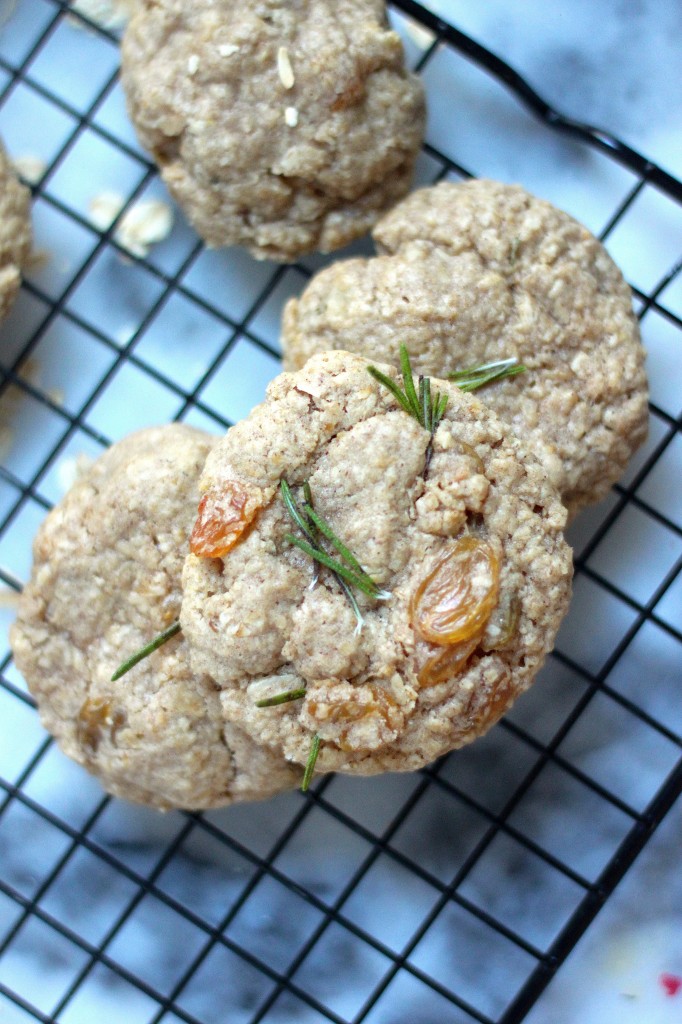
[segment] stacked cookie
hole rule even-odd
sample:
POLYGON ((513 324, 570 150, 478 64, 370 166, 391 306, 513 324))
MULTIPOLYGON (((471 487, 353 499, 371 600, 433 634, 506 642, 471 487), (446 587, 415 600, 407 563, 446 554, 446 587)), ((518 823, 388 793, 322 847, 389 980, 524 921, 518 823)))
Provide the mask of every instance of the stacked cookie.
POLYGON ((301 371, 276 378, 265 401, 218 442, 180 424, 142 432, 110 448, 50 515, 36 537, 34 576, 25 589, 12 639, 15 658, 37 698, 44 722, 67 753, 97 775, 110 792, 156 806, 204 807, 270 795, 299 781, 315 749, 317 770, 364 774, 417 767, 484 732, 529 684, 552 644, 570 594, 571 560, 562 533, 566 515, 540 461, 485 405, 448 382, 431 381, 431 408, 443 411, 435 429, 407 411, 383 381, 407 382, 387 364, 373 377, 364 358, 338 351, 314 356, 301 371), (181 632, 115 682, 110 679, 120 661, 179 617, 181 632))
POLYGON ((382 252, 375 260, 346 261, 321 272, 285 313, 284 338, 289 371, 270 384, 266 400, 218 441, 179 424, 143 432, 112 446, 48 517, 35 542, 35 567, 11 638, 16 659, 36 697, 44 722, 66 751, 118 795, 159 807, 206 807, 270 795, 328 770, 357 774, 417 768, 486 731, 530 684, 551 647, 570 598, 571 556, 562 534, 568 515, 602 494, 646 432, 646 388, 641 347, 626 285, 600 244, 571 218, 517 188, 477 182, 422 191, 407 199, 374 230, 382 252), (461 385, 480 381, 480 370, 446 379, 464 365, 503 360, 526 364, 524 374, 508 374, 473 397, 461 385), (120 677, 116 666, 158 633, 165 642, 120 677))
POLYGON ((338 348, 395 363, 400 343, 407 345, 417 371, 444 378, 464 366, 515 357, 529 372, 482 392, 483 400, 535 449, 571 515, 604 497, 646 435, 648 414, 644 351, 628 285, 602 245, 589 231, 563 211, 515 186, 480 179, 461 184, 445 183, 413 193, 377 224, 372 233, 379 253, 375 258, 339 261, 316 275, 300 298, 289 301, 282 325, 286 368, 297 369, 315 352, 338 348))
POLYGON ((181 603, 181 573, 196 507, 196 481, 215 440, 201 431, 176 424, 136 433, 114 445, 95 462, 42 524, 34 543, 34 574, 22 594, 18 620, 11 633, 14 656, 38 703, 43 723, 68 755, 99 777, 110 793, 153 806, 207 808, 240 799, 255 799, 295 785, 297 774, 292 767, 223 718, 218 690, 210 677, 193 671, 186 642, 180 635, 116 682, 110 679, 119 662, 177 619, 181 603))

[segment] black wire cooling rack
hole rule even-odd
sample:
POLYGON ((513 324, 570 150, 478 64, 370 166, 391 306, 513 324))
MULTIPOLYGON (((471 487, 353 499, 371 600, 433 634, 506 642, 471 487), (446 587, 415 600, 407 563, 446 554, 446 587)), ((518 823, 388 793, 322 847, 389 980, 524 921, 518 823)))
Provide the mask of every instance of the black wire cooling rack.
POLYGON ((511 173, 562 205, 600 234, 630 279, 650 354, 652 431, 648 444, 605 503, 581 517, 573 531, 577 574, 571 613, 539 683, 486 738, 417 774, 364 780, 325 777, 309 793, 202 815, 152 813, 109 799, 47 739, 6 645, 13 597, 30 570, 30 541, 41 518, 69 483, 75 464, 133 428, 176 417, 220 432, 255 403, 278 368, 277 324, 282 303, 322 261, 314 258, 292 268, 255 263, 242 252, 207 252, 178 216, 171 236, 143 255, 128 252, 116 229, 97 230, 90 202, 109 189, 121 194, 125 210, 164 191, 126 121, 117 77, 117 38, 56 0, 23 0, 0 34, 0 128, 14 156, 31 155, 37 245, 49 251, 36 261, 1 335, 0 449, 0 556, 2 651, 0 690, 0 1019, 4 1022, 258 1024, 322 1022, 508 1024, 522 1020, 682 791, 680 702, 682 518, 669 486, 680 470, 680 209, 682 184, 609 134, 560 116, 500 59, 411 0, 399 0, 392 9, 411 62, 426 80, 433 122, 419 167, 419 181, 511 173), (524 137, 528 162, 512 169, 504 161, 514 134, 524 137))

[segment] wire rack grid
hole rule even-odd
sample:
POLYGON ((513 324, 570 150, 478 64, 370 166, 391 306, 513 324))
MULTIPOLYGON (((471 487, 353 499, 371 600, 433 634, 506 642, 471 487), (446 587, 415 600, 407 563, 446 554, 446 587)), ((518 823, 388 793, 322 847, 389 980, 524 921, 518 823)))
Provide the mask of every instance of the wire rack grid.
POLYGON ((0 576, 4 587, 0 692, 0 1018, 5 1022, 176 1024, 322 1022, 504 1024, 521 1021, 682 790, 682 712, 676 693, 681 665, 682 520, 668 481, 678 478, 681 459, 679 378, 682 302, 679 254, 682 184, 615 138, 560 116, 503 62, 412 0, 400 0, 391 11, 411 63, 425 80, 431 111, 428 138, 418 169, 419 183, 476 174, 516 178, 575 214, 601 236, 630 279, 650 354, 651 437, 609 499, 581 517, 572 532, 577 572, 573 606, 539 683, 486 738, 417 774, 362 780, 326 776, 308 793, 202 815, 153 813, 104 797, 97 784, 65 759, 41 730, 32 699, 12 663, 7 641, 15 594, 30 571, 30 545, 37 525, 68 485, 77 463, 136 427, 178 418, 219 433, 249 410, 279 367, 278 325, 282 304, 324 260, 316 257, 290 268, 256 263, 241 251, 207 252, 178 214, 170 237, 139 257, 92 220, 91 199, 108 191, 122 194, 124 212, 146 197, 168 198, 126 119, 118 78, 117 37, 55 0, 23 0, 0 34, 0 128, 11 152, 40 158, 32 205, 36 240, 45 257, 34 262, 13 312, 0 329, 0 576), (513 137, 523 137, 525 157, 509 157, 513 137), (655 665, 657 686, 642 686, 655 665))

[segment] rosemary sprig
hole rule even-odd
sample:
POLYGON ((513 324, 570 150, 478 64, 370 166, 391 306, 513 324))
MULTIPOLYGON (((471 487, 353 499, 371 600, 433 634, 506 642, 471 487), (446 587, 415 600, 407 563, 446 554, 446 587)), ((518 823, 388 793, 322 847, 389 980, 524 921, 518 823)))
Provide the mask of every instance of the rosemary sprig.
POLYGON ((316 762, 318 757, 321 741, 319 734, 315 734, 313 737, 309 756, 307 761, 301 786, 301 792, 306 792, 308 789, 313 777, 316 762))
POLYGON ((373 365, 367 367, 368 373, 391 392, 404 410, 415 418, 423 428, 434 434, 447 407, 448 395, 436 393, 431 394, 430 378, 419 376, 419 391, 415 388, 409 355, 405 345, 400 345, 400 360, 403 379, 403 390, 390 378, 373 365))
POLYGON ((448 397, 445 393, 432 392, 430 378, 420 375, 418 391, 415 387, 409 354, 405 344, 400 345, 400 360, 403 379, 403 391, 398 387, 392 379, 372 365, 367 367, 368 373, 391 392, 404 410, 415 418, 423 428, 429 432, 430 437, 426 450, 423 476, 427 476, 432 458, 434 436, 447 408, 448 397))
POLYGON ((456 383, 460 390, 467 392, 472 392, 488 384, 519 375, 528 369, 514 357, 503 360, 495 361, 463 369, 450 374, 449 379, 456 383))
POLYGON ((117 681, 137 664, 150 655, 166 643, 170 639, 181 631, 181 626, 178 620, 156 637, 121 664, 111 677, 112 682, 117 681))
POLYGON ((290 702, 304 698, 306 693, 305 687, 299 689, 283 692, 272 697, 263 699, 256 702, 256 707, 261 708, 265 708, 277 706, 290 702))
MULTIPOLYGON (((431 379, 420 374, 418 392, 415 387, 409 354, 405 345, 400 345, 400 361, 403 380, 402 391, 393 380, 373 365, 367 367, 368 373, 389 390, 403 409, 417 420, 431 436, 425 454, 424 479, 428 473, 433 453, 434 436, 447 408, 448 397, 445 393, 431 392, 431 379)), ((450 374, 449 378, 464 392, 472 392, 487 384, 520 374, 527 369, 515 357, 468 368, 450 374)))
POLYGON ((330 525, 312 506, 312 494, 308 483, 304 483, 304 495, 305 499, 302 509, 297 505, 287 481, 282 478, 280 488, 285 506, 291 517, 304 535, 305 539, 286 533, 286 539, 312 558, 318 563, 328 568, 333 574, 349 600, 357 622, 356 632, 361 631, 363 618, 351 587, 354 587, 375 600, 388 600, 392 594, 381 589, 363 568, 355 556, 333 531, 330 525), (340 559, 333 557, 322 547, 321 537, 326 538, 340 555, 340 559))

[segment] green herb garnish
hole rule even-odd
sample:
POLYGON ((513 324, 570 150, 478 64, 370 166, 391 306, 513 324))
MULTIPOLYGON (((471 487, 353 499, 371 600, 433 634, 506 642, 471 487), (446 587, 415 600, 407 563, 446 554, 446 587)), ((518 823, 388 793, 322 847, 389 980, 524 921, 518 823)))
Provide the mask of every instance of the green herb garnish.
POLYGON ((328 568, 336 578, 350 602, 357 621, 357 632, 362 628, 363 620, 357 601, 351 588, 354 587, 375 600, 388 600, 392 594, 381 589, 363 568, 357 559, 345 544, 338 538, 327 521, 313 508, 311 491, 308 483, 304 484, 304 495, 306 499, 300 509, 286 480, 282 479, 280 483, 282 498, 289 514, 304 535, 305 539, 286 533, 285 538, 320 564, 328 568), (340 558, 330 555, 322 546, 321 538, 325 539, 334 547, 340 558))
POLYGON ((150 655, 162 646, 174 636, 178 634, 181 630, 180 622, 176 621, 168 629, 163 632, 121 664, 111 677, 112 682, 117 681, 137 664, 150 655))
POLYGON ((301 792, 306 792, 313 778, 315 766, 318 757, 321 741, 320 735, 316 734, 313 737, 309 756, 307 761, 301 786, 301 792))
POLYGON ((526 371, 526 367, 515 358, 509 358, 504 360, 496 361, 467 368, 449 374, 449 379, 456 383, 459 389, 465 392, 472 392, 488 384, 518 375, 526 371))
POLYGON ((389 377, 372 365, 367 367, 368 373, 391 392, 404 410, 415 418, 423 428, 433 435, 445 412, 449 398, 446 394, 431 393, 430 378, 419 376, 419 391, 415 388, 409 355, 405 345, 400 345, 400 358, 403 381, 403 390, 389 377))
POLYGON ((423 428, 429 432, 430 438, 425 452, 424 479, 427 475, 433 453, 433 441, 435 433, 447 408, 448 396, 437 392, 431 393, 431 379, 420 374, 418 392, 415 387, 409 354, 403 343, 400 347, 400 360, 403 379, 403 390, 389 377, 372 365, 367 367, 368 373, 391 392, 404 410, 415 418, 423 428))
POLYGON ((278 706, 286 703, 304 698, 306 693, 305 687, 299 689, 283 692, 272 697, 261 700, 256 702, 256 707, 263 708, 278 706))
MULTIPOLYGON (((448 398, 447 394, 431 393, 431 382, 429 377, 419 376, 418 392, 415 387, 409 354, 405 345, 400 345, 400 361, 403 380, 402 391, 393 380, 373 365, 367 367, 368 373, 389 390, 404 410, 418 421, 422 427, 430 433, 430 438, 425 455, 424 478, 426 478, 433 453, 433 441, 435 433, 447 408, 448 398)), ((527 369, 515 358, 508 359, 467 368, 450 374, 449 378, 464 392, 472 392, 487 384, 520 374, 527 369)))

